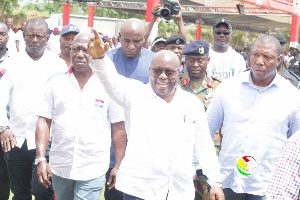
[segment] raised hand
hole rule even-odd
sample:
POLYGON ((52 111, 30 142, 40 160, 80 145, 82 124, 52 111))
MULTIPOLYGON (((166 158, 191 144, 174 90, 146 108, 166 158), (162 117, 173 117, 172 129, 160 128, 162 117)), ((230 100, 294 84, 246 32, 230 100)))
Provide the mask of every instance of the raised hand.
POLYGON ((104 43, 100 37, 98 32, 94 29, 92 29, 95 36, 92 38, 91 39, 91 43, 89 43, 88 47, 88 51, 90 55, 91 55, 93 59, 99 59, 103 58, 105 54, 109 49, 109 43, 104 43))

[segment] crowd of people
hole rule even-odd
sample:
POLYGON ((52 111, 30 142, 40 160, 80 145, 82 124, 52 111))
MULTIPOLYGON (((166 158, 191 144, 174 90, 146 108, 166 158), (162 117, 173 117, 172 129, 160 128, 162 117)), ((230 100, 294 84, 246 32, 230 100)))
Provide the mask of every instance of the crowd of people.
POLYGON ((0 138, 1 142, 0 159, 0 200, 8 200, 11 191, 15 200, 29 200, 34 196, 36 200, 70 200, 75 199, 98 200, 103 189, 105 200, 276 200, 300 200, 300 93, 299 64, 300 44, 290 48, 291 58, 285 57, 286 39, 281 34, 261 35, 248 47, 244 57, 230 46, 233 27, 227 19, 221 19, 214 22, 212 34, 214 42, 211 46, 204 40, 187 41, 181 12, 173 18, 178 21, 178 33, 167 38, 157 37, 147 49, 147 42, 154 23, 159 18, 155 14, 148 26, 140 19, 129 19, 123 22, 119 35, 111 38, 96 31, 82 31, 72 23, 54 31, 53 41, 59 41, 59 47, 52 46, 47 22, 41 18, 33 18, 23 23, 19 33, 12 33, 13 19, 8 17, 4 23, 0 22, 0 138))

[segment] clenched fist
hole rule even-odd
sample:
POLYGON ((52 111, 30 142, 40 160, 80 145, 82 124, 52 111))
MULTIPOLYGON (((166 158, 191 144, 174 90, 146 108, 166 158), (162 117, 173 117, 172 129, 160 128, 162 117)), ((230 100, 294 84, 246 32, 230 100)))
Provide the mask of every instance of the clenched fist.
POLYGON ((106 42, 106 43, 103 42, 98 33, 95 29, 92 29, 95 36, 96 37, 91 38, 91 43, 89 43, 88 47, 88 51, 90 55, 91 55, 93 59, 99 59, 103 58, 105 54, 109 49, 109 43, 106 42))

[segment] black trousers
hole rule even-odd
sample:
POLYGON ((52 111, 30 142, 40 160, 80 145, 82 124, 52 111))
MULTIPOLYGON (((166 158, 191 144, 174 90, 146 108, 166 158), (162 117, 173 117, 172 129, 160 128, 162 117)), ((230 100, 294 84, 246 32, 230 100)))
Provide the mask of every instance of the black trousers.
POLYGON ((9 199, 10 191, 10 185, 8 172, 7 165, 4 159, 4 153, 1 147, 0 148, 0 200, 7 200, 9 199))
POLYGON ((5 154, 5 160, 8 167, 8 171, 10 179, 10 185, 12 192, 14 195, 12 199, 15 200, 31 200, 33 194, 36 200, 53 200, 54 193, 52 187, 50 187, 47 189, 38 183, 36 173, 36 167, 33 163, 36 156, 36 152, 35 149, 28 151, 26 139, 21 148, 17 147, 13 148, 12 150, 5 154))

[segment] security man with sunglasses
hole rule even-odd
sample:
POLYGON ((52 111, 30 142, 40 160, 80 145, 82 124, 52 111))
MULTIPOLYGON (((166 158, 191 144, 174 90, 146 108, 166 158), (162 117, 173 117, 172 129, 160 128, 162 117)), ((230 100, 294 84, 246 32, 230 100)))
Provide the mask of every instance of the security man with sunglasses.
POLYGON ((246 68, 245 60, 242 55, 238 53, 233 49, 229 45, 231 39, 232 33, 232 26, 229 21, 225 19, 220 20, 216 21, 213 27, 213 31, 214 45, 210 49, 210 61, 207 68, 208 75, 214 76, 221 80, 229 78, 239 73, 243 72, 246 68))

